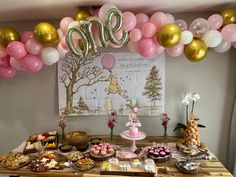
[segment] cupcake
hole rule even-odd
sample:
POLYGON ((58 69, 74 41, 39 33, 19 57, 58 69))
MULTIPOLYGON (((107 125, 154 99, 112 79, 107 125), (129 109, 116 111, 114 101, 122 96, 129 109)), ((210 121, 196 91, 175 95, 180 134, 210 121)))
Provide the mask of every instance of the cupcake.
POLYGON ((107 152, 106 151, 102 151, 99 153, 103 156, 106 156, 107 154, 107 152))
POLYGON ((166 155, 170 155, 170 153, 171 151, 167 149, 168 150, 165 150, 166 155))
POLYGON ((166 153, 163 151, 161 151, 160 154, 161 157, 165 157, 166 153))
POLYGON ((159 157, 161 155, 157 152, 154 152, 153 156, 154 154, 154 157, 159 157))
POLYGON ((98 155, 100 151, 98 150, 96 150, 91 153, 94 153, 96 155, 98 155))

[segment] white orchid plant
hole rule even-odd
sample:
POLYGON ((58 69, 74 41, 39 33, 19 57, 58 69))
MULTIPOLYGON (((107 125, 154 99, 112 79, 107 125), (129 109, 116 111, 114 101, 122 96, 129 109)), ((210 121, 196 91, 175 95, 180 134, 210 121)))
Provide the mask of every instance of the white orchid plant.
MULTIPOLYGON (((182 99, 182 104, 185 105, 186 113, 186 125, 182 123, 177 123, 177 125, 175 129, 173 130, 175 131, 179 129, 183 129, 181 128, 185 129, 188 122, 189 110, 190 105, 191 107, 191 113, 193 113, 194 109, 195 102, 198 100, 200 100, 200 95, 198 93, 194 93, 188 92, 190 93, 185 94, 182 99)), ((205 126, 200 124, 198 124, 198 128, 199 127, 205 128, 205 126)))

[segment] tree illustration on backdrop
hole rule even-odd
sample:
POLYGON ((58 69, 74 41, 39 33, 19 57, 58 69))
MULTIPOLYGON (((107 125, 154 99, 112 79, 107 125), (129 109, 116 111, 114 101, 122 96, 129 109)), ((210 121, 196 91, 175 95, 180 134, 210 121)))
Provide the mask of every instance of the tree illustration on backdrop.
POLYGON ((150 101, 153 102, 155 108, 156 104, 156 101, 161 99, 161 94, 160 92, 162 88, 161 78, 159 76, 159 70, 155 67, 157 66, 153 65, 148 76, 146 78, 146 86, 145 84, 143 95, 147 96, 150 101))
POLYGON ((59 76, 59 81, 64 84, 66 91, 66 106, 64 110, 64 113, 68 115, 69 114, 75 113, 75 111, 73 107, 73 97, 79 90, 81 88, 85 86, 90 86, 96 83, 106 81, 105 75, 104 77, 103 74, 103 68, 102 68, 98 66, 91 65, 95 60, 98 55, 96 54, 92 54, 85 57, 78 57, 74 55, 70 52, 68 52, 65 57, 63 62, 61 66, 62 75, 59 76))

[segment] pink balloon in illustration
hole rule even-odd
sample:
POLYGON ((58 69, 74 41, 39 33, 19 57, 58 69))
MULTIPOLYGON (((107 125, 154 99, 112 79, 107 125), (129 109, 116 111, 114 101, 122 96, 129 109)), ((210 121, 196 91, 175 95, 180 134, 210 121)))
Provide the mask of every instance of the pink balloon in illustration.
POLYGON ((136 42, 140 40, 141 40, 142 36, 142 33, 140 29, 139 28, 135 28, 131 30, 129 34, 129 37, 131 41, 136 42))
POLYGON ((26 31, 22 33, 21 37, 21 41, 25 44, 29 39, 33 39, 34 37, 34 36, 32 31, 26 31))
POLYGON ((1 45, 0 46, 0 58, 6 57, 7 56, 7 52, 6 48, 1 45))
POLYGON ((14 68, 10 67, 0 67, 0 77, 4 78, 5 79, 9 79, 13 78, 16 74, 16 70, 14 68))
POLYGON ((10 63, 10 57, 9 56, 5 56, 7 57, 0 58, 0 67, 10 67, 11 66, 10 63))
POLYGON ((101 63, 103 67, 104 68, 110 71, 111 73, 111 69, 114 67, 115 63, 115 57, 113 55, 109 54, 106 54, 102 57, 101 62, 101 63))
POLYGON ((67 33, 68 25, 74 21, 74 19, 70 17, 64 17, 60 22, 60 28, 65 35, 66 31, 67 33))
POLYGON ((152 39, 148 38, 145 38, 141 39, 138 43, 138 51, 141 56, 145 57, 149 57, 153 56, 156 52, 156 46, 152 39))
POLYGON ((43 47, 41 44, 34 39, 31 39, 27 41, 26 44, 26 49, 29 53, 33 55, 37 55, 40 54, 41 51, 43 47))
POLYGON ((156 47, 156 54, 160 54, 164 52, 165 50, 165 48, 159 44, 159 43, 156 36, 154 36, 153 39, 153 41, 156 47))
POLYGON ((147 38, 149 38, 153 37, 156 33, 156 28, 154 24, 147 22, 143 24, 142 29, 142 35, 147 38))
POLYGON ((168 23, 168 19, 165 13, 159 12, 157 12, 153 14, 150 19, 150 22, 156 26, 156 30, 159 31, 160 27, 161 27, 166 24, 168 23))
POLYGON ((123 21, 122 25, 122 29, 129 31, 133 29, 134 28, 135 28, 137 20, 136 21, 136 16, 131 12, 124 12, 122 16, 123 21))
POLYGON ((230 43, 236 42, 236 24, 229 24, 227 25, 223 28, 221 32, 223 40, 230 43))
POLYGON ((169 56, 174 57, 178 57, 182 54, 184 49, 184 45, 183 44, 179 44, 174 47, 165 49, 167 50, 166 51, 166 52, 169 56))
POLYGON ((26 69, 32 72, 37 72, 42 69, 43 65, 42 61, 39 56, 36 56, 34 55, 29 54, 25 56, 22 60, 22 62, 26 69))
POLYGON ((19 71, 26 71, 26 69, 23 64, 22 60, 14 59, 16 58, 11 57, 10 59, 10 63, 11 67, 19 71))
POLYGON ((25 45, 21 42, 17 41, 13 41, 9 43, 7 47, 7 53, 12 57, 17 58, 15 59, 20 59, 24 57, 27 53, 26 48, 25 50, 25 45))
POLYGON ((136 23, 136 27, 140 29, 142 28, 143 23, 150 21, 149 20, 148 14, 147 16, 145 13, 138 13, 136 16, 137 22, 136 23))
POLYGON ((220 15, 218 14, 214 14, 210 16, 207 21, 208 21, 208 22, 210 29, 212 29, 216 30, 220 28, 222 26, 223 22, 223 17, 220 15))

